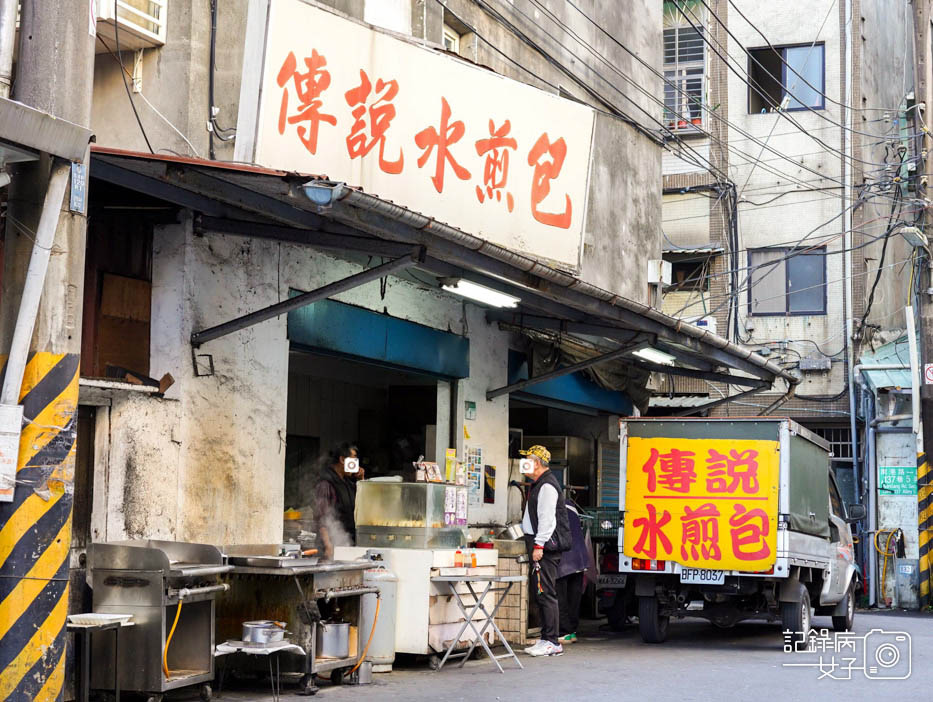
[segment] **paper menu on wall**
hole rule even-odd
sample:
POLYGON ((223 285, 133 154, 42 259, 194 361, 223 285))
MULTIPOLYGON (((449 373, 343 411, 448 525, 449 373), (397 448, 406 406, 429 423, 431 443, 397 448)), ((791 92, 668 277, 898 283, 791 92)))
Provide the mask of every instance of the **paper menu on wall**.
POLYGON ((456 520, 456 525, 467 525, 467 521, 468 509, 467 504, 468 500, 467 495, 467 490, 463 488, 455 488, 457 493, 456 520))
POLYGON ((458 523, 457 518, 458 501, 457 488, 453 486, 447 486, 445 490, 445 505, 444 509, 445 515, 445 525, 450 526, 458 523))
POLYGON ((483 451, 481 447, 472 446, 465 447, 466 454, 465 467, 466 481, 469 505, 481 505, 483 502, 483 472, 484 468, 483 459, 483 451))

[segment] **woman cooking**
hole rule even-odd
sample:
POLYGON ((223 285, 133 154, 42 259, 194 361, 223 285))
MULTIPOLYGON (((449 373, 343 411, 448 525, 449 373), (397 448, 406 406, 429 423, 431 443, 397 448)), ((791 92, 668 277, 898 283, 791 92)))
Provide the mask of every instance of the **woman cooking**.
POLYGON ((359 466, 357 447, 345 442, 332 451, 329 464, 324 467, 318 480, 315 492, 314 509, 315 529, 318 536, 319 548, 325 560, 333 560, 334 546, 355 545, 355 521, 354 516, 357 481, 363 479, 363 471, 359 466))

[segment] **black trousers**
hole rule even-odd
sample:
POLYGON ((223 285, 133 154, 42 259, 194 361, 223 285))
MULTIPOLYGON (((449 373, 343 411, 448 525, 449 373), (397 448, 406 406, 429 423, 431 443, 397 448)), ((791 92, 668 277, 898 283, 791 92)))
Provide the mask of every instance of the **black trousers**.
MULTIPOLYGON (((558 639, 559 617, 560 619, 557 591, 557 573, 560 560, 560 552, 545 552, 538 564, 541 568, 536 570, 534 561, 530 560, 531 586, 539 610, 541 622, 541 639, 549 641, 556 644, 558 639)), ((529 548, 529 559, 531 552, 529 548)))
POLYGON ((577 632, 579 624, 580 605, 584 588, 584 575, 582 571, 562 577, 557 580, 557 589, 559 605, 559 632, 560 636, 577 632))

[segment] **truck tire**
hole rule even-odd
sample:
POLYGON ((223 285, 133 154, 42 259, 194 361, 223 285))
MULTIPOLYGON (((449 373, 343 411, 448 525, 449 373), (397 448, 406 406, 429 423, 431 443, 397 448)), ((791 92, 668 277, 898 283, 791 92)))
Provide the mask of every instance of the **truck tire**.
POLYGON ((846 593, 844 601, 845 614, 832 616, 833 629, 838 632, 841 631, 851 631, 853 626, 855 610, 855 582, 853 581, 846 593))
POLYGON ((670 617, 659 615, 659 603, 656 596, 638 596, 639 631, 643 642, 654 644, 662 643, 666 640, 670 617))
POLYGON ((808 639, 812 618, 812 612, 809 594, 804 584, 798 584, 798 593, 794 601, 781 603, 781 615, 783 630, 790 633, 788 637, 788 643, 805 645, 808 639))

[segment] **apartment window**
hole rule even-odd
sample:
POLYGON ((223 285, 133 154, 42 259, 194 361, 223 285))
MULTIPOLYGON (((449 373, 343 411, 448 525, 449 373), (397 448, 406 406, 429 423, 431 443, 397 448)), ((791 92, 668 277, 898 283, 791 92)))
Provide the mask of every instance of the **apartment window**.
POLYGON ((806 44, 802 45, 755 49, 750 50, 749 67, 749 113, 770 112, 778 106, 790 111, 825 108, 825 79, 824 60, 825 50, 823 44, 806 44))
POLYGON ((694 254, 689 256, 683 257, 665 252, 664 258, 671 262, 671 284, 665 288, 664 292, 697 291, 707 291, 709 287, 709 271, 710 257, 698 257, 694 254))
POLYGON ((460 34, 456 32, 453 28, 446 24, 443 24, 443 44, 446 50, 455 53, 459 53, 460 43, 460 34))
POLYGON ((705 84, 705 53, 702 33, 704 29, 689 26, 664 29, 665 120, 668 126, 675 129, 695 129, 703 125, 704 88, 705 84))
POLYGON ((795 254, 793 249, 783 248, 752 249, 748 255, 749 273, 749 314, 758 316, 797 315, 817 315, 826 313, 826 290, 825 249, 817 249, 795 254))

